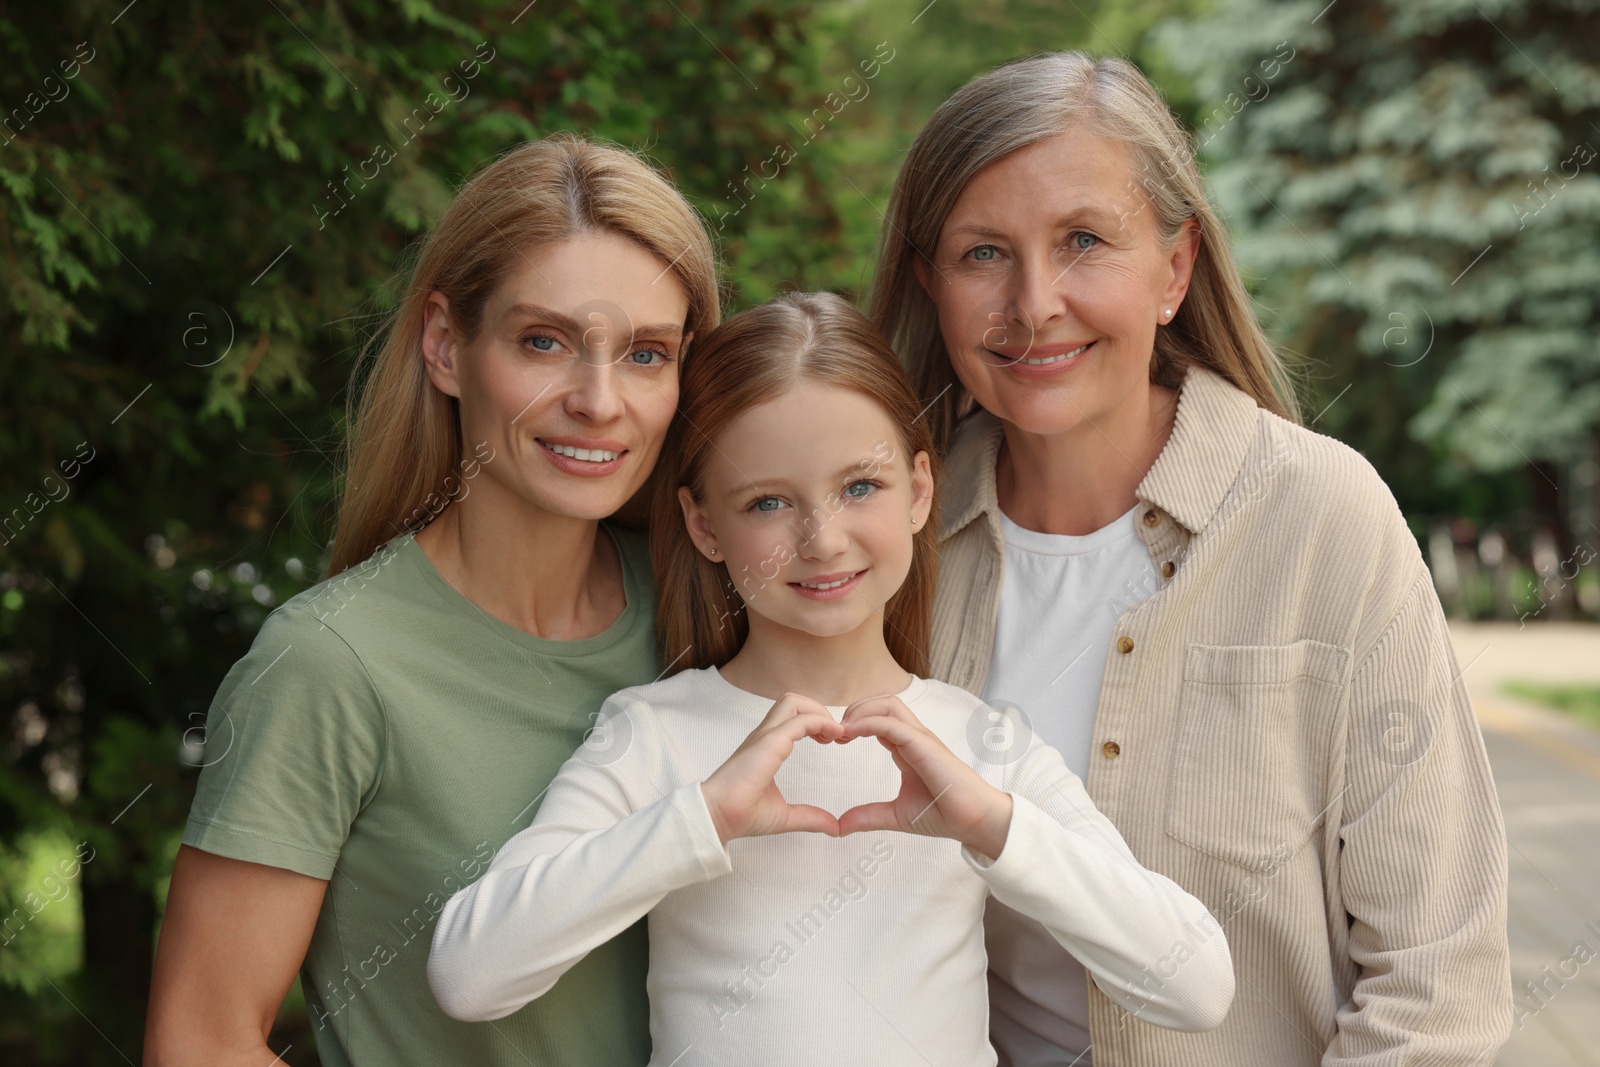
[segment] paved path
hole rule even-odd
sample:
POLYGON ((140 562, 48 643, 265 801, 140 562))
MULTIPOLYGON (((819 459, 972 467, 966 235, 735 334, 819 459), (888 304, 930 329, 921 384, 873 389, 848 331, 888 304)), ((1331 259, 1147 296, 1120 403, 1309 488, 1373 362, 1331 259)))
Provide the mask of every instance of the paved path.
POLYGON ((1509 927, 1516 1016, 1511 1037, 1497 1061, 1497 1067, 1600 1067, 1600 731, 1570 717, 1525 704, 1500 692, 1499 683, 1509 677, 1540 682, 1583 682, 1600 685, 1600 626, 1554 623, 1518 625, 1452 623, 1452 636, 1484 733, 1505 820, 1510 847, 1509 927))

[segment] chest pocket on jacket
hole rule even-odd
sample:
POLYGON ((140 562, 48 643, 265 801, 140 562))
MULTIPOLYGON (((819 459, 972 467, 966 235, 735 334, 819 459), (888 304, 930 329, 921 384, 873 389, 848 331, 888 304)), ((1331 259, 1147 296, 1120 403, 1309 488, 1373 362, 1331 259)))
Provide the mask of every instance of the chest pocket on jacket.
POLYGON ((1350 652, 1337 646, 1307 639, 1280 646, 1191 646, 1187 649, 1164 829, 1176 840, 1222 860, 1255 870, 1267 870, 1283 862, 1304 844, 1332 798, 1326 796, 1330 746, 1334 743, 1350 652))

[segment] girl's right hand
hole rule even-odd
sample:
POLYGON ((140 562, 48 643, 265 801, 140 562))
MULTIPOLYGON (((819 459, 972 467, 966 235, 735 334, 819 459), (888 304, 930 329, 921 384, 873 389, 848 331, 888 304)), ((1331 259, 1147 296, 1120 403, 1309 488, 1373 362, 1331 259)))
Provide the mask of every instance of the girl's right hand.
POLYGON ((811 805, 790 805, 773 782, 776 772, 791 753, 795 743, 809 736, 824 744, 841 738, 845 728, 820 703, 795 693, 786 693, 723 764, 701 783, 702 792, 722 843, 738 838, 801 831, 840 835, 839 823, 832 813, 811 805))

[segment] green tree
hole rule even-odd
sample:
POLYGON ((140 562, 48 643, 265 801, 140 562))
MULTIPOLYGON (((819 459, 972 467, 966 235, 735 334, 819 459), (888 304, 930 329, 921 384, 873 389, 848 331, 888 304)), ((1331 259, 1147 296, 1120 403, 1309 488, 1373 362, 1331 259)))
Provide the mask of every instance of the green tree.
POLYGON ((1570 546, 1569 520, 1594 510, 1580 495, 1600 433, 1600 157, 1600 23, 1585 0, 1219 0, 1205 18, 1166 28, 1160 40, 1176 64, 1194 73, 1210 107, 1196 121, 1218 198, 1228 213, 1280 339, 1318 365, 1307 406, 1319 430, 1342 437, 1366 452, 1390 482, 1408 514, 1495 516, 1532 504, 1570 546))
MULTIPOLYGON (((341 5, 96 5, 70 0, 60 5, 0 5, 0 325, 7 340, 0 385, 0 706, 10 727, 0 763, 0 835, 11 851, 45 833, 93 851, 70 880, 81 892, 82 966, 70 976, 50 969, 33 870, 18 861, 0 899, 12 921, 0 951, 0 979, 17 986, 0 1007, 0 1056, 8 1062, 122 1063, 137 1059, 161 889, 191 797, 196 767, 230 743, 199 732, 215 687, 272 607, 319 577, 331 528, 345 388, 361 342, 380 319, 404 251, 474 167, 515 143, 556 129, 577 128, 646 150, 716 219, 729 211, 728 182, 763 159, 825 92, 802 6, 775 0, 630 4, 353 0, 341 5)), ((725 251, 740 255, 729 282, 739 292, 765 271, 802 284, 825 284, 839 220, 831 199, 792 192, 819 188, 826 149, 796 158, 784 186, 718 227, 725 251)))
POLYGON ((838 87, 849 74, 852 54, 867 54, 879 42, 887 42, 896 57, 868 87, 870 97, 841 117, 833 136, 848 142, 828 163, 834 199, 846 222, 838 274, 843 287, 854 293, 867 288, 884 209, 907 148, 934 110, 956 89, 999 64, 1037 52, 1082 49, 1097 53, 1124 55, 1139 64, 1181 112, 1194 106, 1188 79, 1177 74, 1165 55, 1151 47, 1152 28, 1175 16, 1191 14, 1200 0, 1033 0, 876 0, 869 4, 839 0, 818 10, 819 34, 835 43, 823 60, 828 83, 838 87))

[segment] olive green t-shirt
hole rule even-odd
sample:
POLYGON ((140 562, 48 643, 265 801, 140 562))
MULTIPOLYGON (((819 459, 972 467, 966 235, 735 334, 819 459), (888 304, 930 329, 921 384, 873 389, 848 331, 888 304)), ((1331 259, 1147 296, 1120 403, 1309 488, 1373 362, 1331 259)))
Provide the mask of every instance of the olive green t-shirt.
POLYGON ((561 642, 532 636, 486 614, 443 579, 410 534, 394 539, 364 563, 297 595, 269 616, 249 651, 227 674, 208 713, 205 763, 182 841, 213 854, 294 870, 330 882, 300 974, 320 1055, 326 1067, 467 1064, 483 1067, 627 1067, 648 1061, 647 940, 644 920, 588 955, 540 999, 492 1023, 460 1023, 441 1012, 427 984, 426 964, 436 919, 451 894, 476 880, 505 841, 530 823, 556 770, 579 747, 607 695, 655 678, 655 593, 645 535, 603 521, 621 552, 627 605, 615 623, 591 638, 561 642))

